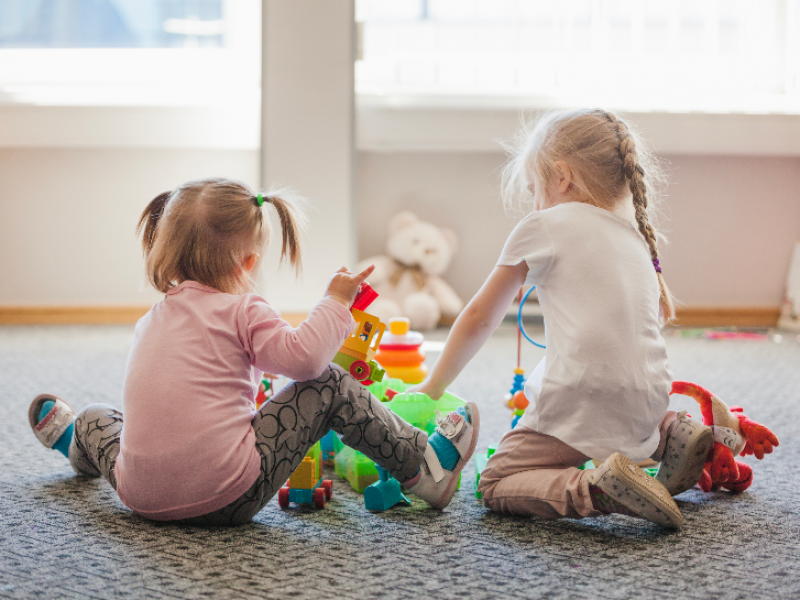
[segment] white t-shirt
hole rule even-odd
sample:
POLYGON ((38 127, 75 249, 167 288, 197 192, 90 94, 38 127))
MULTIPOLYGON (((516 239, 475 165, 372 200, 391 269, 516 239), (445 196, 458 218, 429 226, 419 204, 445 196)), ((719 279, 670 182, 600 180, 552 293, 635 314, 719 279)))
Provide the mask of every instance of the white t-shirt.
POLYGON ((637 462, 653 454, 659 443, 658 427, 668 408, 672 376, 659 323, 659 286, 646 243, 634 223, 606 210, 583 203, 572 202, 526 215, 509 236, 497 265, 515 265, 525 260, 529 269, 526 283, 536 285, 545 322, 546 356, 527 379, 524 390, 530 404, 519 424, 555 437, 592 458, 603 460, 617 451, 637 462))

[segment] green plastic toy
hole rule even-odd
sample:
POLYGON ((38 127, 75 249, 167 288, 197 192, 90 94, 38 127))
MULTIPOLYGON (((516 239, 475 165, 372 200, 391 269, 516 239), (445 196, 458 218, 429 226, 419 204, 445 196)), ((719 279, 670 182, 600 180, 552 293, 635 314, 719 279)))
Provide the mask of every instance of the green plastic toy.
POLYGON ((487 463, 489 458, 496 452, 496 446, 489 446, 485 455, 475 455, 474 459, 476 470, 476 477, 474 485, 474 489, 476 498, 481 499, 482 495, 478 490, 479 483, 481 474, 487 463))
MULTIPOLYGON (((385 378, 368 387, 371 393, 383 401, 387 401, 387 407, 410 424, 432 434, 436 426, 436 410, 444 415, 467 403, 447 391, 437 402, 422 393, 405 394, 404 391, 412 386, 398 379, 385 378), (398 392, 389 401, 392 392, 398 392)), ((348 481, 353 489, 361 494, 368 486, 380 479, 374 462, 361 453, 344 445, 337 436, 334 436, 334 465, 337 475, 348 481)))

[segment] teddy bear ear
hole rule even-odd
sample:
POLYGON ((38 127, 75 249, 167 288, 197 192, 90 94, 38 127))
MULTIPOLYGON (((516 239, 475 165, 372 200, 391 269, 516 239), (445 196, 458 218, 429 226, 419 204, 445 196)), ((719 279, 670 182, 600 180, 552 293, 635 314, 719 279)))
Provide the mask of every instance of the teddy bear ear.
POLYGON ((411 211, 401 211, 392 218, 389 223, 389 233, 394 233, 399 230, 415 224, 419 221, 418 217, 411 211))
POLYGON ((455 253, 458 247, 458 238, 456 234, 453 230, 445 228, 441 228, 441 233, 443 237, 453 253, 455 253))

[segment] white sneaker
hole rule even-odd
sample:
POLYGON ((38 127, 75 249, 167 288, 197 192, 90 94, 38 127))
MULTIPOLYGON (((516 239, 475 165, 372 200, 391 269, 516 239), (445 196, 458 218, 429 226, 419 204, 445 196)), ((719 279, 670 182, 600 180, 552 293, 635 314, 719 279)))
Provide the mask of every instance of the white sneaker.
POLYGON ((438 417, 436 431, 450 441, 458 452, 459 459, 452 471, 445 470, 441 465, 435 450, 430 444, 425 447, 425 458, 420 467, 420 476, 416 483, 408 487, 409 491, 424 500, 434 508, 443 509, 449 504, 457 488, 460 473, 473 454, 479 434, 480 420, 477 406, 472 402, 465 405, 466 416, 454 411, 443 417, 438 417))

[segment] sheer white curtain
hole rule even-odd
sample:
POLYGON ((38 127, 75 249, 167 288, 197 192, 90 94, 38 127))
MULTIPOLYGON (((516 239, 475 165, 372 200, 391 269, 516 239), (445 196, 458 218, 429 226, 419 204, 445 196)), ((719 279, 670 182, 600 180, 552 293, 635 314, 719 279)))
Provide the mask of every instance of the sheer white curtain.
POLYGON ((800 113, 800 0, 505 0, 357 0, 357 17, 363 24, 362 54, 356 68, 357 93, 362 97, 420 99, 440 104, 558 106, 601 104, 635 111, 800 113))

